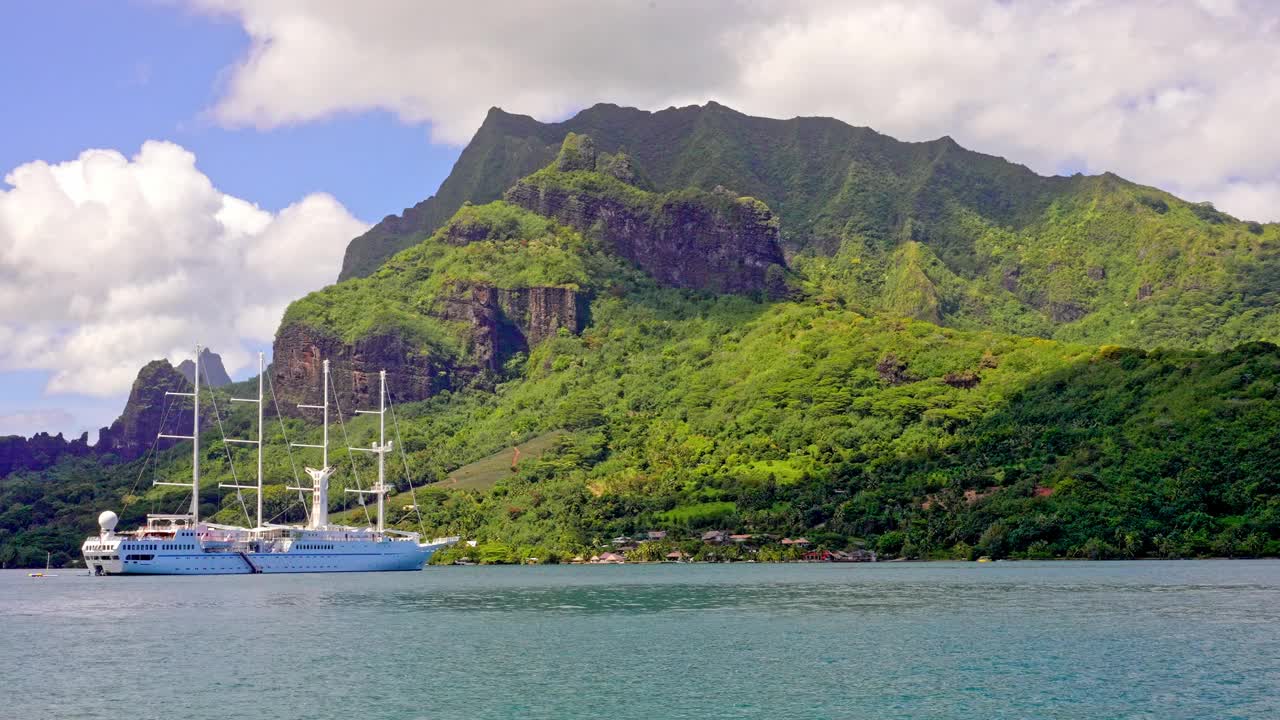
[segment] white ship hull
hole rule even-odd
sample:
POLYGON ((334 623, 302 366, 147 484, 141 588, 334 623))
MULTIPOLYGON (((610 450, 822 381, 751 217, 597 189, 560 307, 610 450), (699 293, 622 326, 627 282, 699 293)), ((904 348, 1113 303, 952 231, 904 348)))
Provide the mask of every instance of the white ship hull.
MULTIPOLYGON (((200 470, 200 349, 197 345, 192 392, 165 393, 192 399, 192 426, 190 435, 158 433, 159 437, 192 441, 192 467, 190 509, 186 514, 148 514, 146 526, 130 533, 116 534, 117 514, 108 510, 98 515, 100 534, 87 538, 81 546, 86 565, 95 575, 204 575, 290 573, 420 571, 435 551, 458 540, 452 537, 421 544, 421 534, 387 529, 385 501, 394 487, 385 482, 385 457, 393 447, 385 438, 386 372, 380 372, 379 410, 362 412, 379 416, 379 441, 368 448, 348 448, 349 452, 361 451, 377 454, 378 480, 369 490, 345 488, 346 493, 376 498, 376 524, 365 529, 328 523, 328 481, 334 470, 328 463, 329 392, 331 387, 328 359, 323 362, 323 406, 301 405, 297 407, 324 410, 323 445, 291 443, 292 447, 320 448, 324 451, 321 469, 305 468, 312 485, 286 488, 300 493, 311 492, 311 509, 306 526, 263 524, 263 381, 267 370, 260 352, 257 399, 232 398, 233 401, 256 403, 258 440, 223 438, 224 442, 257 445, 257 485, 218 484, 226 488, 257 490, 256 527, 250 528, 199 522, 200 470)), ((155 485, 187 487, 185 483, 155 480, 155 485)))
POLYGON ((422 569, 436 548, 430 547, 418 551, 390 553, 358 553, 354 552, 314 553, 196 553, 157 557, 150 561, 121 562, 118 574, 104 569, 104 574, 169 575, 186 575, 348 572, 412 571, 422 569))
POLYGON ((447 545, 449 541, 427 544, 406 540, 366 540, 338 541, 302 538, 290 548, 268 552, 237 551, 233 545, 208 548, 192 534, 182 533, 172 540, 155 538, 92 537, 86 540, 82 549, 87 568, 97 575, 214 575, 237 574, 420 571, 436 550, 447 545))

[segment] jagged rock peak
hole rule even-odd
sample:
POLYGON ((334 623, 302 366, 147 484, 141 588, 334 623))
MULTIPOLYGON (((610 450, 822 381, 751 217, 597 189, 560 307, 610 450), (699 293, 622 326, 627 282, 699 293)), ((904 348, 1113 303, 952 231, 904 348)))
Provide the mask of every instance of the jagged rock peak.
POLYGON ((595 144, 589 135, 568 132, 563 142, 555 164, 556 169, 561 172, 584 171, 595 171, 597 158, 595 144))
MULTIPOLYGON (((202 385, 207 384, 213 387, 221 387, 232 382, 222 362, 220 355, 206 348, 201 351, 200 357, 202 368, 202 385)), ((194 382, 194 362, 188 358, 177 365, 176 369, 189 383, 194 382)))
POLYGON ((61 432, 54 435, 45 432, 40 432, 28 439, 21 436, 0 436, 0 479, 15 471, 28 470, 39 471, 56 463, 61 458, 68 455, 81 456, 90 454, 91 450, 88 443, 88 434, 84 433, 78 439, 66 440, 61 432))
POLYGON ((110 426, 100 430, 96 451, 117 453, 124 460, 131 460, 141 456, 151 447, 163 425, 167 432, 184 432, 191 424, 191 408, 176 402, 166 415, 165 410, 167 399, 165 393, 169 391, 184 391, 191 387, 191 382, 166 359, 151 361, 141 369, 134 383, 122 414, 110 426))

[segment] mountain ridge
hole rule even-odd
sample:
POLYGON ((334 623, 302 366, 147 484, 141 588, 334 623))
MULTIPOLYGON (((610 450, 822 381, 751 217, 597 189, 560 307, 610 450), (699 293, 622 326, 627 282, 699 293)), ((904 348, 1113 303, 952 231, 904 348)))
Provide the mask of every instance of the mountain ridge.
MULTIPOLYGON (((400 464, 414 479, 417 502, 392 513, 392 524, 434 532, 474 538, 482 561, 557 560, 602 547, 610 538, 660 528, 684 538, 727 529, 774 538, 803 534, 821 548, 875 548, 886 555, 923 558, 1280 555, 1280 499, 1273 470, 1280 462, 1280 349, 1273 343, 1280 320, 1280 233, 1106 174, 1044 183, 1011 182, 1030 172, 942 141, 910 147, 839 123, 754 120, 719 106, 652 112, 642 133, 629 126, 641 112, 611 106, 583 111, 594 132, 550 128, 495 112, 467 154, 474 170, 451 175, 451 193, 505 186, 486 204, 463 200, 428 236, 417 238, 362 277, 351 277, 292 302, 277 333, 270 377, 286 414, 266 426, 267 515, 297 521, 304 512, 286 486, 300 461, 285 441, 315 444, 321 431, 292 404, 319 400, 318 359, 334 360, 334 397, 341 405, 331 511, 342 511, 346 487, 372 471, 369 457, 347 451, 377 438, 377 423, 352 411, 376 406, 377 369, 388 368, 400 464), (556 437, 551 449, 481 489, 436 485, 452 470, 534 438, 556 437), (834 159, 823 148, 851 140, 861 144, 834 159), (564 130, 553 149, 538 134, 564 130), (512 180, 511 173, 536 159, 540 165, 512 180)), ((46 550, 65 554, 90 529, 99 504, 121 508, 122 522, 182 500, 179 490, 142 487, 143 461, 67 454, 45 470, 20 469, 0 479, 0 564, 42 562, 46 550)), ((214 494, 248 452, 223 446, 213 425, 205 425, 201 514, 224 524, 248 521, 240 494, 214 494)), ((161 362, 139 375, 134 437, 141 438, 154 391, 182 375, 161 362)), ((231 438, 251 435, 257 419, 249 409, 230 407, 219 422, 231 438)), ((158 448, 154 460, 176 475, 190 469, 190 447, 158 448)), ((760 548, 759 558, 790 558, 785 548, 760 548)), ((686 547, 701 558, 721 550, 686 547)))
MULTIPOLYGON (((498 199, 509 185, 549 163, 568 131, 591 135, 603 151, 612 153, 625 148, 624 127, 659 116, 669 120, 649 129, 643 137, 646 145, 659 145, 685 134, 696 135, 689 127, 714 120, 714 115, 722 114, 768 124, 802 124, 805 130, 840 131, 856 136, 863 144, 892 143, 904 146, 950 149, 1010 165, 1029 176, 1047 180, 1070 179, 1065 176, 1040 176, 1026 167, 1001 158, 964 149, 948 135, 931 141, 902 142, 867 127, 851 125, 830 117, 798 116, 784 120, 752 117, 710 100, 706 105, 694 105, 651 111, 599 102, 563 121, 546 124, 529 116, 507 112, 493 106, 470 143, 464 149, 450 175, 436 194, 397 215, 389 215, 348 246, 339 280, 369 273, 382 260, 417 238, 432 233, 464 202, 482 203, 498 199), (366 253, 363 246, 370 246, 371 253, 366 253)), ((658 189, 673 189, 691 185, 706 186, 695 177, 698 169, 682 167, 663 174, 658 189), (682 177, 684 183, 667 175, 682 177)), ((762 183, 738 183, 717 182, 771 202, 768 193, 762 192, 762 183)))
POLYGON ((1280 226, 1238 221, 1204 203, 1188 203, 1157 189, 1135 184, 1108 172, 1099 175, 1043 176, 1002 158, 964 149, 948 136, 914 144, 828 118, 757 119, 715 103, 652 112, 598 103, 561 123, 546 123, 493 108, 438 193, 403 216, 387 220, 348 246, 342 278, 367 274, 394 250, 412 245, 448 219, 448 208, 498 199, 513 185, 553 161, 566 134, 586 135, 602 155, 626 155, 635 173, 656 193, 721 187, 762 200, 779 220, 779 238, 787 265, 821 288, 818 292, 870 313, 893 309, 884 284, 900 245, 920 243, 949 278, 938 299, 937 322, 958 327, 996 326, 1011 332, 1087 342, 1223 349, 1251 339, 1280 339, 1280 317, 1271 309, 1272 277, 1280 276, 1280 226))

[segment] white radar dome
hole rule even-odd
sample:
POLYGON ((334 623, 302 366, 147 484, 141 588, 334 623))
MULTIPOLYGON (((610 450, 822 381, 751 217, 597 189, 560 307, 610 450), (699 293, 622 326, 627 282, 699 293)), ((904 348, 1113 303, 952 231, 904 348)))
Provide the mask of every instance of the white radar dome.
POLYGON ((118 522, 118 517, 115 512, 108 510, 101 513, 98 518, 98 522, 101 529, 108 532, 114 530, 118 522))

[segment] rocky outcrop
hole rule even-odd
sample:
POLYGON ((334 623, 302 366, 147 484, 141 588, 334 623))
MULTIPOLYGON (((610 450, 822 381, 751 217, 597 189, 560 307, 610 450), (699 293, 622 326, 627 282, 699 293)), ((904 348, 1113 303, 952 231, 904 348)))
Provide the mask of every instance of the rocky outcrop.
MULTIPOLYGON (((192 419, 190 403, 181 398, 166 397, 165 392, 190 392, 191 385, 185 377, 166 360, 157 360, 149 363, 141 369, 134 383, 122 414, 108 427, 101 429, 95 450, 100 453, 113 453, 123 460, 131 460, 142 456, 151 448, 162 428, 168 434, 190 434, 192 419)), ((206 417, 202 411, 202 420, 206 417)))
POLYGON ((525 352, 545 339, 554 336, 562 328, 574 333, 580 331, 585 313, 585 300, 580 293, 570 288, 542 287, 503 289, 479 283, 459 283, 437 301, 431 312, 442 320, 466 323, 469 330, 469 356, 486 369, 498 369, 505 360, 517 352, 525 352))
POLYGON ((779 221, 767 205, 754 198, 740 196, 718 185, 713 191, 691 190, 664 194, 648 193, 627 183, 635 177, 630 159, 622 152, 599 161, 590 137, 569 132, 555 161, 549 168, 518 181, 503 197, 509 202, 599 238, 610 249, 640 267, 664 285, 722 293, 784 292, 785 265, 779 241, 779 221))
POLYGON ((287 325, 278 332, 273 351, 274 381, 285 413, 293 414, 297 404, 318 404, 322 397, 322 360, 330 360, 336 400, 345 413, 377 406, 378 372, 384 369, 388 371, 388 386, 397 401, 422 400, 444 390, 456 389, 484 374, 499 371, 505 361, 518 352, 524 352, 563 329, 579 332, 586 312, 583 296, 573 289, 553 287, 502 289, 480 283, 457 283, 439 296, 429 311, 432 316, 457 325, 465 345, 462 356, 446 358, 426 352, 393 333, 379 334, 348 343, 334 336, 303 325, 287 325))
POLYGON ((1069 302, 1050 302, 1048 305, 1048 312, 1053 321, 1059 323, 1070 323, 1079 320, 1088 314, 1088 310, 1077 303, 1069 302))
POLYGON ((1012 293, 1017 293, 1020 288, 1021 267, 1016 266, 1005 269, 1002 275, 1001 285, 1006 290, 1012 293))
POLYGON ((44 431, 29 438, 18 436, 8 436, 0 437, 0 478, 18 471, 39 471, 54 465, 64 457, 89 455, 93 451, 88 442, 88 433, 82 434, 78 439, 66 440, 60 432, 54 436, 44 431))
MULTIPOLYGON (((0 477, 22 470, 42 470, 53 465, 66 456, 114 456, 115 460, 126 462, 142 457, 152 448, 161 432, 178 435, 190 434, 192 420, 190 399, 166 396, 166 392, 190 392, 194 365, 189 360, 175 368, 166 360, 155 360, 142 367, 134 382, 122 413, 111 425, 100 429, 97 444, 90 446, 87 433, 68 441, 60 434, 39 433, 29 439, 18 436, 0 437, 0 477)), ((230 383, 217 355, 206 351, 201 360, 209 363, 209 379, 218 386, 230 383)), ((202 423, 213 422, 213 414, 206 403, 201 412, 202 423)))
POLYGON ((594 142, 590 136, 571 132, 566 135, 554 165, 558 172, 591 171, 596 170, 597 156, 594 142))
POLYGON ((393 333, 375 334, 350 344, 333 335, 302 325, 282 326, 275 339, 272 366, 273 380, 284 414, 297 414, 296 404, 319 404, 323 397, 322 360, 330 360, 332 381, 331 400, 348 415, 358 409, 375 409, 378 402, 378 373, 385 369, 388 373, 388 385, 393 397, 399 401, 423 399, 451 387, 456 382, 459 371, 466 371, 428 353, 393 333))
POLYGON ((441 229, 439 236, 443 242, 450 245, 461 246, 476 242, 492 239, 492 227, 484 223, 474 222, 469 222, 464 219, 458 219, 456 215, 454 220, 441 229))
POLYGON ((587 233, 597 233, 612 250, 643 269, 664 285, 722 293, 750 293, 767 290, 779 275, 768 273, 771 266, 781 270, 785 263, 778 241, 779 226, 776 218, 764 203, 719 189, 710 193, 697 191, 655 197, 653 206, 641 206, 622 198, 552 183, 543 183, 536 177, 520 181, 506 195, 507 201, 587 233))
MULTIPOLYGON (((200 352, 201 370, 201 386, 222 387, 232 382, 222 362, 220 355, 205 348, 200 352)), ((195 366, 191 359, 183 360, 175 369, 185 377, 189 383, 194 382, 195 366)))

